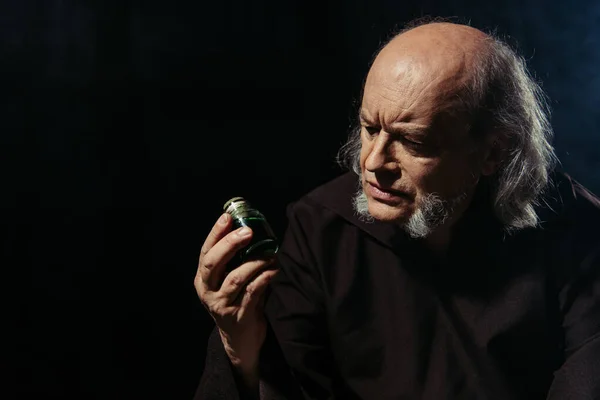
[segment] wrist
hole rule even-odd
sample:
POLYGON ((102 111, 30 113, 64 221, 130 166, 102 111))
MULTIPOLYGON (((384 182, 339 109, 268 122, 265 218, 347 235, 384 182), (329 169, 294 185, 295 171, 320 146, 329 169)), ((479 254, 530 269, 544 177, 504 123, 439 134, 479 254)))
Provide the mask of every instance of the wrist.
POLYGON ((239 348, 243 349, 245 346, 235 346, 230 336, 219 330, 222 342, 226 353, 232 365, 236 371, 243 380, 245 385, 249 387, 253 387, 258 384, 259 368, 259 354, 242 354, 236 349, 239 348))
POLYGON ((259 384, 259 371, 258 362, 252 363, 244 362, 234 356, 229 355, 229 358, 238 382, 243 388, 243 392, 247 395, 243 398, 258 398, 259 384))

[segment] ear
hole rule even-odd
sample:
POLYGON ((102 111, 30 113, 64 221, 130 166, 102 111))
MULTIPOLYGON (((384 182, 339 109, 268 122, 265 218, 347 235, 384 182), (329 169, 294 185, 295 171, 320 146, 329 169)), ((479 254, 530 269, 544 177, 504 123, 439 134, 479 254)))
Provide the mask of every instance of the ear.
POLYGON ((498 169, 506 157, 507 141, 503 135, 493 134, 486 141, 484 155, 481 165, 481 172, 483 176, 488 176, 494 174, 498 169))

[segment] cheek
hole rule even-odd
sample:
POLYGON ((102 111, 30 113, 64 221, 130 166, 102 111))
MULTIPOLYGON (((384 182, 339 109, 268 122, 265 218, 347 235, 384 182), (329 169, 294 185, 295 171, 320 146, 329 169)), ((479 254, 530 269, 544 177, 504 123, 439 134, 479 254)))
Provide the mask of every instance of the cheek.
POLYGON ((426 185, 428 180, 434 175, 439 168, 437 160, 424 158, 410 157, 402 157, 400 160, 400 164, 402 168, 402 173, 408 177, 409 177, 415 186, 419 186, 426 185))
POLYGON ((472 178, 472 169, 470 164, 466 157, 453 157, 451 158, 443 158, 435 160, 429 160, 421 165, 420 174, 420 180, 425 191, 430 192, 437 192, 446 195, 452 195, 458 190, 462 190, 465 186, 472 178))
POLYGON ((362 170, 364 170, 364 168, 365 162, 371 150, 371 144, 368 142, 361 136, 361 140, 360 161, 360 165, 362 170))

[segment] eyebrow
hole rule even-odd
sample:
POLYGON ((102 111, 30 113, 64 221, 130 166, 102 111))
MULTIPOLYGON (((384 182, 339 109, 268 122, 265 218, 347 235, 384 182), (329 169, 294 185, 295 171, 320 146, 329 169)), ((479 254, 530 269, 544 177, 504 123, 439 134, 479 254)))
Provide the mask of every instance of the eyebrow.
POLYGON ((359 112, 359 119, 365 121, 371 121, 371 120, 362 109, 359 112))
MULTIPOLYGON (((388 133, 396 134, 421 135, 423 135, 428 128, 426 125, 419 124, 407 122, 394 122, 390 128, 390 132, 388 133), (401 123, 401 127, 395 127, 393 126, 401 123)), ((368 116, 361 108, 359 115, 360 120, 369 123, 373 123, 373 119, 368 117, 368 116)))
POLYGON ((419 124, 411 123, 402 123, 402 127, 393 127, 397 123, 393 123, 388 132, 393 134, 397 133, 406 134, 413 136, 421 136, 425 134, 427 130, 427 126, 419 124))

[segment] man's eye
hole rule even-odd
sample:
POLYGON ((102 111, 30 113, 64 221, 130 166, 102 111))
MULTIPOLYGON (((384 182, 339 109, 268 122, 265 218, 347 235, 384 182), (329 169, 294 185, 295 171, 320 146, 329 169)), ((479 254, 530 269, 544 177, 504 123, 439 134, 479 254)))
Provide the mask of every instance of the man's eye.
POLYGON ((379 132, 380 129, 372 126, 363 126, 366 131, 369 135, 373 135, 379 132))
POLYGON ((403 140, 407 145, 417 149, 422 149, 427 147, 427 145, 404 138, 403 140))
POLYGON ((414 153, 414 154, 427 157, 436 155, 438 153, 439 149, 435 146, 428 144, 412 141, 404 138, 403 141, 404 146, 414 153))

